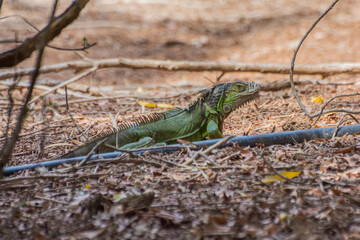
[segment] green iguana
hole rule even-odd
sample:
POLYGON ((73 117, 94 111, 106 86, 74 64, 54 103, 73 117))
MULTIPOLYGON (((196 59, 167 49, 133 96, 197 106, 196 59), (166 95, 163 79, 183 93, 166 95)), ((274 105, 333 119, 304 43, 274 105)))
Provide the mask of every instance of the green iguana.
POLYGON ((184 109, 176 108, 165 112, 152 114, 138 118, 134 123, 129 123, 121 124, 118 128, 100 136, 61 157, 62 158, 68 158, 86 155, 101 141, 105 141, 96 151, 100 153, 114 151, 114 147, 121 149, 132 149, 160 144, 169 144, 176 143, 178 138, 189 141, 198 141, 209 138, 211 139, 223 137, 223 123, 225 119, 233 111, 248 102, 256 98, 259 94, 260 88, 258 84, 251 82, 235 81, 237 82, 218 84, 199 92, 200 96, 197 100, 184 109), (114 146, 113 148, 108 146, 114 146))

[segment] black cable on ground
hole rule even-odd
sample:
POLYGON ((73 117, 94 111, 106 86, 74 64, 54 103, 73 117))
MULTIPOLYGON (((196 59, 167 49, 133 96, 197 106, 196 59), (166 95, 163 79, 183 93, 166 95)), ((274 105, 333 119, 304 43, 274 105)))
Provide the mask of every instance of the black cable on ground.
MULTIPOLYGON (((281 132, 248 136, 240 136, 230 139, 227 143, 220 146, 220 148, 233 146, 234 143, 240 146, 249 146, 253 147, 258 144, 262 144, 266 146, 273 145, 279 145, 299 143, 317 138, 327 139, 333 136, 336 127, 330 127, 324 128, 281 132)), ((3 175, 9 175, 15 172, 27 169, 33 169, 39 167, 53 167, 65 163, 79 162, 83 160, 84 156, 79 157, 64 159, 60 159, 37 163, 17 166, 3 168, 3 175)), ((345 126, 338 127, 337 136, 340 137, 349 134, 353 134, 360 133, 360 124, 355 125, 345 126)), ((99 154, 98 154, 91 157, 90 162, 99 158, 104 159, 115 158, 121 154, 121 151, 99 154)), ((150 153, 167 153, 177 151, 180 149, 176 147, 181 145, 175 143, 174 148, 154 149, 149 150, 150 153)), ((202 147, 208 147, 220 141, 222 139, 211 139, 213 140, 208 140, 193 142, 196 145, 202 147)), ((144 153, 144 151, 137 151, 133 154, 139 154, 144 153)))

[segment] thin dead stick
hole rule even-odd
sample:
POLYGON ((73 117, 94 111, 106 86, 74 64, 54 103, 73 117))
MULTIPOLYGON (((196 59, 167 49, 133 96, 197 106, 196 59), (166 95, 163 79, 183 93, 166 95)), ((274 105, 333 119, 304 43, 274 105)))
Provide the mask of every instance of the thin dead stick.
POLYGON ((35 102, 41 98, 51 93, 60 88, 65 86, 66 85, 81 79, 87 76, 92 73, 98 69, 96 66, 95 66, 90 69, 80 74, 79 74, 72 78, 51 88, 48 90, 33 98, 29 103, 30 104, 35 102))
POLYGON ((51 174, 35 176, 20 177, 10 178, 1 179, 0 182, 0 184, 12 183, 20 181, 28 181, 40 179, 47 179, 66 178, 70 178, 72 177, 81 178, 85 177, 94 178, 100 177, 105 175, 109 175, 109 173, 100 173, 84 174, 80 174, 74 173, 76 174, 51 174))
MULTIPOLYGON (((89 96, 91 98, 88 94, 84 94, 80 92, 76 91, 68 90, 68 95, 71 95, 76 97, 87 98, 88 100, 89 96)), ((44 85, 37 84, 33 87, 36 89, 43 90, 43 91, 47 91, 51 89, 51 87, 44 85)), ((14 87, 17 88, 27 88, 29 87, 29 83, 24 82, 20 82, 14 87)), ((7 82, 1 82, 0 85, 4 85, 4 89, 8 89, 11 84, 11 83, 7 82)), ((62 94, 64 93, 60 91, 57 93, 62 94)), ((65 103, 64 104, 65 106, 65 103)))
MULTIPOLYGON (((291 88, 291 84, 289 79, 283 79, 281 80, 280 80, 272 82, 263 82, 259 83, 260 87, 261 87, 261 91, 276 91, 288 88, 291 88)), ((354 82, 336 82, 332 83, 318 80, 304 79, 306 80, 298 80, 293 84, 298 85, 312 84, 317 85, 353 85, 356 83, 354 82)))
POLYGON ((95 122, 90 122, 89 126, 83 131, 85 135, 89 130, 90 130, 94 123, 95 122))
POLYGON ((2 186, 1 189, 2 190, 11 190, 27 188, 34 188, 35 186, 35 184, 21 184, 19 185, 2 186))
POLYGON ((238 151, 236 152, 231 154, 217 161, 220 165, 221 164, 225 161, 231 158, 240 154, 241 152, 242 151, 238 151))
POLYGON ((242 169, 246 168, 247 169, 251 169, 255 168, 255 166, 247 165, 233 166, 226 165, 222 166, 219 166, 209 167, 209 169, 215 170, 219 169, 217 170, 226 169, 242 169))
POLYGON ((152 165, 160 168, 161 166, 162 168, 162 164, 150 161, 143 159, 134 158, 130 157, 130 158, 123 159, 122 155, 117 158, 107 159, 100 159, 92 161, 91 163, 97 163, 95 164, 103 163, 107 163, 105 164, 112 163, 130 163, 139 164, 143 164, 143 163, 152 165))
MULTIPOLYGON (((200 168, 199 167, 197 163, 195 157, 196 159, 196 155, 192 155, 194 156, 191 156, 191 162, 192 162, 194 163, 196 168, 201 174, 207 182, 210 182, 207 176, 204 171, 200 168)), ((189 149, 190 155, 191 153, 189 149)))
POLYGON ((230 140, 231 139, 235 137, 235 135, 231 135, 227 136, 215 144, 211 146, 202 152, 205 154, 206 154, 210 153, 213 150, 217 148, 223 144, 224 144, 230 140))
MULTIPOLYGON (((339 95, 332 98, 324 104, 319 113, 317 116, 317 118, 314 123, 313 123, 311 127, 312 127, 317 123, 323 113, 324 114, 331 112, 340 112, 356 114, 360 114, 360 111, 350 111, 343 109, 336 109, 324 110, 327 105, 335 99, 337 98, 346 97, 356 96, 360 96, 360 93, 353 93, 355 94, 339 95)), ((314 117, 316 116, 315 114, 314 117)))
MULTIPOLYGON (((165 60, 143 59, 113 58, 108 59, 92 60, 80 60, 44 66, 39 69, 41 74, 74 69, 79 70, 92 68, 98 66, 99 69, 104 68, 120 68, 143 69, 155 69, 167 71, 209 71, 232 72, 257 72, 264 73, 289 74, 289 67, 285 64, 271 64, 253 63, 231 62, 224 62, 206 61, 202 62, 192 61, 173 61, 165 60)), ((360 63, 331 63, 329 64, 307 65, 297 65, 295 70, 296 74, 323 75, 346 73, 351 74, 356 74, 360 73, 360 63)), ((27 68, 25 69, 20 69, 16 72, 21 76, 29 75, 35 70, 32 68, 27 68)), ((0 73, 0 79, 5 79, 14 77, 15 73, 12 71, 8 71, 0 73)))
POLYGON ((211 165, 216 166, 217 166, 219 165, 208 157, 210 156, 208 156, 201 151, 199 151, 198 154, 202 157, 206 159, 207 161, 211 163, 211 165))
POLYGON ((357 123, 359 123, 359 120, 355 118, 352 114, 343 114, 343 115, 340 120, 339 120, 337 125, 334 131, 332 138, 333 140, 336 136, 338 131, 338 129, 341 125, 347 121, 352 120, 353 120, 357 123), (344 120, 343 120, 347 115, 349 115, 352 117, 344 120))
MULTIPOLYGON (((87 51, 86 50, 97 45, 97 43, 96 42, 91 44, 87 43, 83 47, 79 48, 66 48, 54 46, 48 44, 45 46, 56 50, 63 51, 72 51, 74 52, 79 51, 83 51, 87 53, 87 51)), ((24 41, 16 40, 1 40, 0 42, 1 44, 6 43, 24 43, 24 41)))
POLYGON ((170 165, 179 167, 183 167, 182 165, 178 164, 162 158, 160 157, 158 157, 154 155, 152 155, 151 158, 155 159, 170 165))
MULTIPOLYGON (((77 103, 81 103, 94 101, 109 100, 119 99, 123 98, 127 99, 144 100, 152 100, 167 99, 171 99, 176 98, 184 94, 177 94, 172 96, 157 98, 159 97, 143 96, 125 95, 105 97, 95 97, 87 99, 81 99, 77 100, 69 101, 70 104, 77 103)), ((123 103, 127 105, 133 105, 138 103, 129 102, 123 103)), ((59 106, 64 106, 67 104, 65 103, 60 103, 56 105, 59 106)), ((190 91, 189 96, 191 93, 190 91)))
POLYGON ((187 182, 190 181, 194 180, 202 175, 202 173, 199 173, 197 174, 193 177, 190 178, 186 180, 187 182))
POLYGON ((67 87, 65 84, 65 93, 66 105, 66 109, 69 115, 69 116, 76 127, 81 135, 88 141, 89 141, 88 137, 86 135, 80 128, 74 119, 71 112, 69 108, 68 102, 67 87))
POLYGON ((200 152, 205 155, 209 153, 214 149, 225 143, 235 136, 234 136, 231 135, 224 138, 218 142, 206 149, 207 150, 197 152, 195 155, 183 164, 185 166, 191 163, 195 158, 195 160, 202 156, 200 153, 200 152))
POLYGON ((107 172, 105 173, 93 173, 87 174, 89 173, 83 174, 77 174, 79 173, 71 174, 57 174, 33 176, 23 177, 8 178, 2 179, 0 180, 0 184, 4 184, 1 187, 2 190, 5 184, 13 184, 17 182, 27 181, 31 181, 41 179, 46 179, 51 178, 49 179, 64 178, 73 178, 71 177, 78 178, 97 178, 111 174, 109 173, 111 172, 107 172))
MULTIPOLYGON (((360 114, 360 111, 356 111, 341 109, 332 109, 325 111, 323 111, 323 109, 332 99, 325 104, 321 111, 316 113, 312 114, 308 111, 302 103, 298 95, 293 79, 294 70, 296 57, 299 50, 302 44, 307 37, 310 33, 320 21, 335 5, 339 0, 335 0, 325 12, 319 16, 302 38, 299 43, 294 52, 291 63, 290 70, 290 81, 291 87, 298 103, 300 107, 305 113, 305 114, 311 118, 318 116, 318 118, 323 114, 325 113, 334 112, 342 112, 356 114, 360 114)), ((327 75, 332 74, 331 71, 326 72, 328 73, 324 73, 324 75, 327 75)), ((347 95, 341 95, 344 96, 349 96, 347 95)), ((316 123, 318 119, 315 121, 316 123)))
POLYGON ((69 203, 62 201, 61 201, 54 199, 46 197, 35 196, 35 198, 44 200, 51 201, 57 203, 64 204, 62 205, 66 205, 69 203))
POLYGON ((104 139, 98 142, 87 155, 82 161, 75 166, 75 168, 78 168, 84 165, 90 160, 91 156, 95 154, 95 151, 109 138, 104 138, 104 139))

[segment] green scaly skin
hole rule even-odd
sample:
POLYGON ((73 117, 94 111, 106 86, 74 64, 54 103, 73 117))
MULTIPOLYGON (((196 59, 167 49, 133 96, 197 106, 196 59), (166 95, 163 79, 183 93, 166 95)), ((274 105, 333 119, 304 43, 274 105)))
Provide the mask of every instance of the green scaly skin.
POLYGON ((69 158, 87 155, 101 140, 108 139, 98 148, 97 153, 101 153, 114 151, 114 148, 108 147, 106 145, 115 147, 119 149, 134 149, 143 147, 147 147, 158 144, 169 144, 176 143, 178 138, 189 141, 198 141, 208 139, 223 138, 223 123, 227 116, 233 111, 259 96, 260 88, 258 84, 250 82, 237 81, 230 83, 224 83, 215 85, 207 89, 200 91, 200 97, 195 102, 184 109, 178 108, 166 112, 153 114, 139 118, 134 124, 121 124, 117 130, 103 135, 85 144, 61 157, 62 158, 69 158))

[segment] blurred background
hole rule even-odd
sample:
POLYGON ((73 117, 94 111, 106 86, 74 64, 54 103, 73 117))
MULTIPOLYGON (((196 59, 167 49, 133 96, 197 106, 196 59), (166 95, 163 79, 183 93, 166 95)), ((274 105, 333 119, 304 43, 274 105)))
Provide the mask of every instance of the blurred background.
MULTIPOLYGON (((296 45, 313 21, 331 4, 331 0, 275 0, 271 1, 257 0, 96 0, 89 3, 75 22, 64 30, 51 44, 55 46, 70 48, 82 47, 83 37, 87 38, 89 43, 97 42, 96 46, 88 50, 87 58, 111 58, 118 57, 179 60, 203 60, 275 63, 289 64, 296 45)), ((360 58, 360 24, 360 0, 347 0, 339 3, 318 25, 305 42, 297 58, 297 64, 312 64, 336 62, 357 62, 360 58)), ((208 85, 207 78, 215 80, 218 73, 161 72, 154 70, 106 69, 97 72, 90 84, 124 85, 131 83, 143 83, 154 84, 165 83, 173 85, 208 85)), ((0 16, 17 15, 22 16, 40 29, 46 25, 53 1, 36 1, 17 0, 4 2, 0 16)), ((17 16, 0 21, 0 39, 14 39, 16 34, 20 41, 35 33, 34 29, 17 16)), ((47 48, 44 63, 49 64, 79 59, 73 52, 59 51, 47 48)), ((277 80, 283 76, 248 73, 232 74, 226 76, 256 81, 277 80)), ((56 12, 61 13, 71 2, 62 0, 56 12)), ((71 77, 65 73, 51 75, 52 80, 71 77)), ((12 48, 15 44, 0 44, 0 52, 12 48)), ((30 58, 19 66, 32 66, 30 58)))

